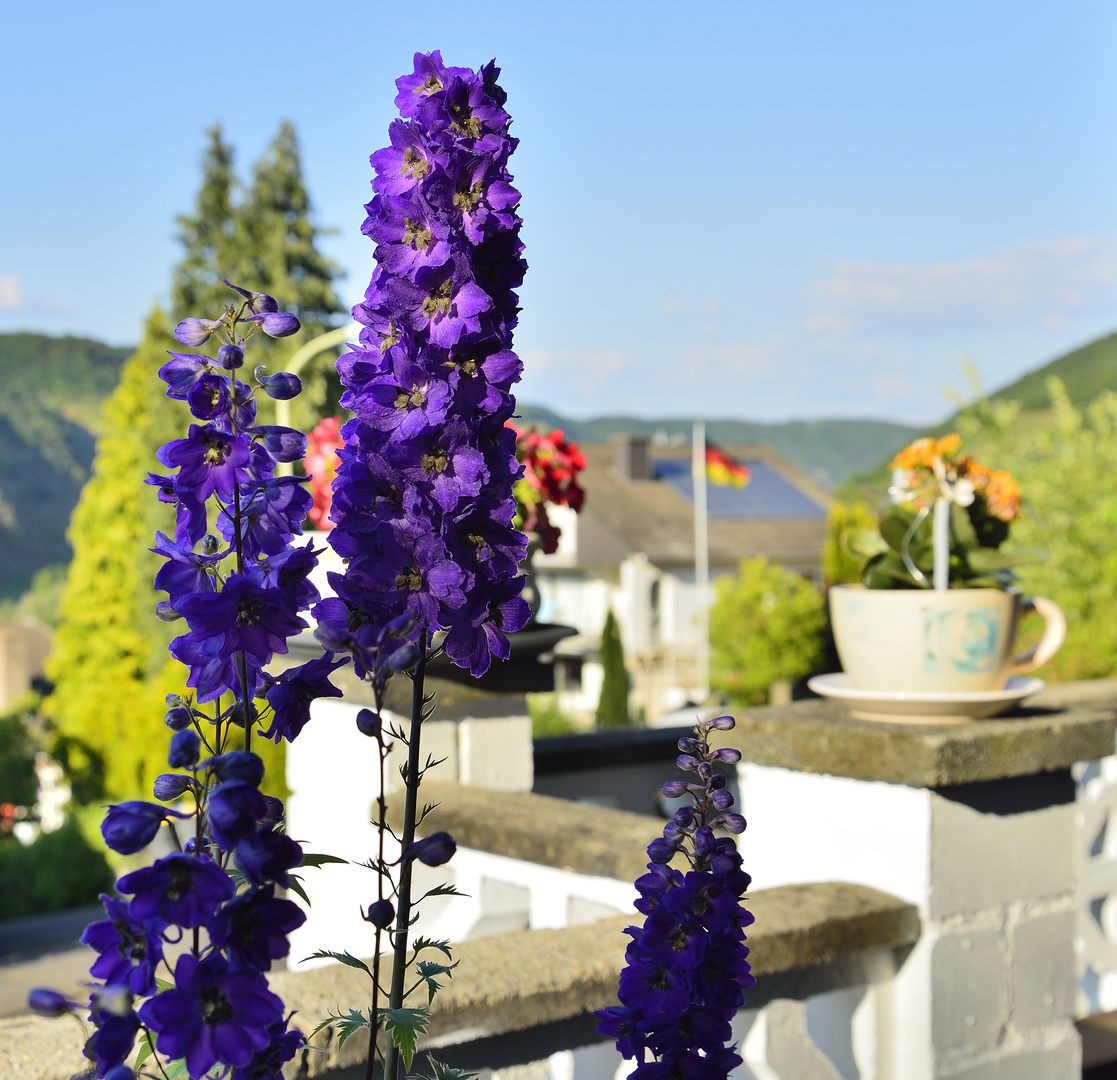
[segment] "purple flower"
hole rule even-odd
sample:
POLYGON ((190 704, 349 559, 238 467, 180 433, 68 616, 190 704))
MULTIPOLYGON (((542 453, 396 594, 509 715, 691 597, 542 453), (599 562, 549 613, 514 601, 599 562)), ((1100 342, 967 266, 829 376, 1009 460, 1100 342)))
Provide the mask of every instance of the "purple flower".
POLYGON ((194 318, 188 318, 178 323, 174 332, 175 339, 186 346, 197 347, 205 344, 216 330, 221 328, 221 320, 209 320, 194 318))
POLYGON ((269 1044, 269 1028, 282 1021, 282 1001, 268 990, 264 976, 252 971, 231 971, 224 957, 215 952, 200 961, 189 954, 180 955, 175 968, 175 987, 149 999, 140 1009, 140 1018, 157 1034, 156 1049, 170 1059, 185 1058, 190 1075, 203 1077, 215 1064, 245 1066, 251 1061, 255 1053, 269 1044))
POLYGON ((220 867, 203 857, 185 854, 172 854, 145 868, 133 872, 118 880, 117 887, 120 892, 134 894, 130 909, 135 917, 145 921, 161 920, 164 925, 175 924, 188 928, 205 924, 211 920, 219 905, 232 897, 234 890, 232 881, 220 867))
POLYGON ((213 945, 224 950, 228 956, 231 970, 267 971, 273 961, 289 955, 290 947, 287 936, 306 921, 305 913, 292 901, 274 897, 274 888, 271 884, 240 894, 221 909, 210 930, 213 945))
POLYGON ((303 854, 301 847, 284 834, 267 827, 261 827, 237 844, 234 854, 235 862, 245 876, 253 884, 260 886, 272 881, 285 889, 288 884, 288 871, 301 863, 303 854))
POLYGON ((171 539, 161 532, 156 532, 157 545, 149 550, 168 559, 155 577, 154 588, 168 593, 172 604, 183 596, 195 593, 208 593, 214 590, 213 568, 230 554, 229 550, 209 555, 197 553, 193 549, 196 544, 188 539, 171 539))
POLYGON ((214 420, 225 415, 229 410, 232 400, 229 388, 228 380, 218 375, 206 374, 193 383, 186 396, 191 412, 197 418, 203 420, 214 420))
POLYGON ((320 697, 341 697, 343 692, 329 681, 329 674, 349 662, 348 656, 334 661, 331 653, 284 672, 275 680, 265 695, 274 712, 271 727, 263 734, 278 743, 282 739, 292 741, 301 731, 310 718, 310 703, 320 697))
POLYGON ((229 780, 219 785, 210 792, 206 807, 206 829, 222 849, 231 850, 243 839, 253 832, 266 811, 264 797, 253 784, 240 780, 229 780))
POLYGON ((176 494, 186 489, 194 499, 202 502, 215 492, 226 504, 233 501, 234 485, 247 483, 252 478, 248 468, 250 460, 250 445, 246 436, 227 434, 212 424, 190 426, 188 438, 173 441, 160 448, 157 455, 161 463, 169 467, 180 467, 179 474, 173 479, 176 494))
POLYGON ((223 283, 248 301, 249 310, 254 314, 278 312, 278 303, 273 297, 264 293, 252 292, 230 282, 222 276, 223 283))
POLYGON ((233 750, 212 758, 203 764, 222 783, 234 780, 243 781, 255 787, 261 785, 264 775, 264 766, 261 757, 249 751, 233 750))
POLYGON ((191 777, 179 774, 161 774, 155 781, 153 787, 153 795, 161 801, 172 801, 179 798, 188 790, 197 791, 197 783, 191 777))
POLYGON ((211 362, 209 358, 203 355, 167 351, 172 359, 161 367, 158 373, 160 378, 168 384, 167 397, 186 401, 189 391, 211 362))
POLYGON ((184 818, 188 816, 157 805, 140 801, 128 801, 109 806, 101 826, 102 835, 107 845, 117 853, 127 855, 136 853, 153 841, 163 821, 169 816, 184 818))
POLYGON ((297 1030, 287 1030, 287 1025, 285 1021, 274 1025, 268 1030, 269 1044, 262 1049, 256 1052, 247 1064, 234 1069, 231 1080, 278 1080, 282 1075, 282 1065, 292 1059, 304 1043, 303 1034, 297 1030))
POLYGON ((128 902, 103 895, 101 899, 106 909, 107 919, 91 923, 82 934, 81 942, 101 954, 91 967, 90 974, 108 984, 123 984, 135 995, 147 995, 155 991, 155 971, 163 956, 161 937, 152 932, 149 924, 135 917, 128 902))

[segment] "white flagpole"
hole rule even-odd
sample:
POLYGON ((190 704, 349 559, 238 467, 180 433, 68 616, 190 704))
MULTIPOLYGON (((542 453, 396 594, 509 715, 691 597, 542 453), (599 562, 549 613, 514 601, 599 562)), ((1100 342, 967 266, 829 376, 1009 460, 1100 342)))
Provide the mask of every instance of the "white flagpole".
POLYGON ((709 621, 709 565, 705 429, 703 421, 695 421, 693 426, 692 447, 692 474, 694 493, 695 572, 698 609, 698 688, 703 702, 709 693, 710 665, 709 621))

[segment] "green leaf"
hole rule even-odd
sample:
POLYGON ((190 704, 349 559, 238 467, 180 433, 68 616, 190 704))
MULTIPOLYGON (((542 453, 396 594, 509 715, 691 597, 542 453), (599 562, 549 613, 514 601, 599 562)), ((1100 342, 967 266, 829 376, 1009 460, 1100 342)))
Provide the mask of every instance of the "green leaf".
POLYGON ((954 503, 950 504, 950 530, 956 543, 968 552, 971 549, 978 547, 979 541, 968 511, 954 503))
POLYGON ((154 1043, 150 1031, 145 1031, 139 1047, 133 1067, 134 1070, 138 1071, 143 1063, 154 1051, 154 1043))
POLYGON ((172 981, 170 981, 157 977, 155 979, 159 992, 176 988, 176 984, 172 981))
POLYGON ((372 978, 372 972, 365 963, 347 952, 337 952, 324 950, 316 952, 306 959, 308 960, 317 959, 333 959, 347 966, 357 969, 362 970, 372 978))
POLYGON ((311 904, 300 879, 297 875, 288 874, 288 888, 299 896, 309 906, 311 904))
POLYGON ((429 1024, 429 1009, 424 1008, 381 1009, 379 1016, 393 1042, 400 1049, 406 1071, 410 1069, 417 1044, 418 1035, 425 1033, 429 1024))
POLYGON ((163 1068, 163 1072, 167 1080, 178 1080, 183 1077, 189 1076, 185 1059, 176 1059, 165 1064, 163 1068))
POLYGON ((840 542, 845 551, 855 559, 865 559, 890 550, 888 543, 881 534, 878 528, 845 529, 840 535, 840 542))
POLYGON ((430 948, 438 949, 449 959, 453 959, 449 939, 438 940, 430 939, 422 936, 418 936, 413 940, 412 947, 416 956, 425 949, 430 948))
MULTIPOLYGON (((434 1080, 474 1080, 479 1074, 448 1066, 438 1061, 428 1054, 427 1059, 434 1072, 434 1080)), ((409 1076, 408 1080, 413 1080, 409 1076)))
POLYGON ((308 1038, 312 1038, 327 1027, 335 1027, 337 1036, 337 1048, 340 1050, 348 1039, 362 1029, 371 1029, 372 1025, 368 1015, 358 1010, 351 1009, 346 1013, 331 1013, 313 1029, 308 1038))
POLYGON ((441 884, 425 892, 418 902, 430 896, 468 896, 471 894, 465 894, 461 892, 452 884, 441 884))
POLYGON ((348 864, 348 860, 335 856, 324 854, 317 854, 305 853, 302 860, 298 865, 301 867, 319 867, 326 864, 348 864))
POLYGON ((1048 553, 1038 548, 1026 549, 1022 548, 1009 552, 1004 552, 990 548, 977 548, 967 553, 967 562, 974 571, 980 573, 989 573, 1032 563, 1043 562, 1048 553))
POLYGON ((417 972, 421 979, 426 982, 428 989, 428 1004, 432 1003, 435 996, 441 986, 435 977, 444 974, 452 978, 450 974, 460 961, 450 965, 445 965, 424 960, 416 965, 417 972))

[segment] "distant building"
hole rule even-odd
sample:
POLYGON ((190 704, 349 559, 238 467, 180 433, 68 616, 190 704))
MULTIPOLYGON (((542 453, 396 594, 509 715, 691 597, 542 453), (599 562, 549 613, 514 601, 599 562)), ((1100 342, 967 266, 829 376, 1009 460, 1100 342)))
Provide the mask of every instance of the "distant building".
MULTIPOLYGON (((563 532, 554 555, 536 554, 534 564, 541 601, 540 621, 570 624, 580 632, 556 648, 557 685, 563 705, 574 712, 593 711, 600 688, 600 669, 595 660, 600 634, 610 605, 618 619, 633 687, 631 702, 651 719, 683 705, 697 695, 698 601, 695 573, 693 494, 689 446, 656 446, 644 437, 628 436, 607 445, 583 445, 588 465, 579 478, 587 496, 580 516, 561 506, 547 511, 563 532)), ((710 580, 734 571, 741 560, 762 555, 811 579, 818 580, 829 496, 764 446, 722 448, 751 469, 751 481, 743 488, 708 485, 710 580)))
POLYGON ((51 632, 42 626, 17 622, 2 622, 0 626, 0 711, 9 709, 31 689, 34 680, 43 675, 44 665, 51 643, 51 632))

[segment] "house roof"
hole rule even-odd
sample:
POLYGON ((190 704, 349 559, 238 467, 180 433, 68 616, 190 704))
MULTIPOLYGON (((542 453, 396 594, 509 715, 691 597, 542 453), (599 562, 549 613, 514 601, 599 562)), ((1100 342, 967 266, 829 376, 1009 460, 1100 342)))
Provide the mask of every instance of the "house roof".
MULTIPOLYGON (((638 551, 658 565, 694 565, 694 522, 689 447, 648 447, 653 480, 628 480, 616 467, 614 446, 606 444, 588 444, 581 447, 588 464, 579 479, 587 495, 578 526, 578 564, 616 563, 638 551)), ((741 559, 760 555, 810 574, 816 574, 829 500, 824 492, 764 447, 722 447, 733 459, 747 464, 752 472, 750 483, 743 489, 707 485, 710 562, 715 566, 736 565, 741 559)))

